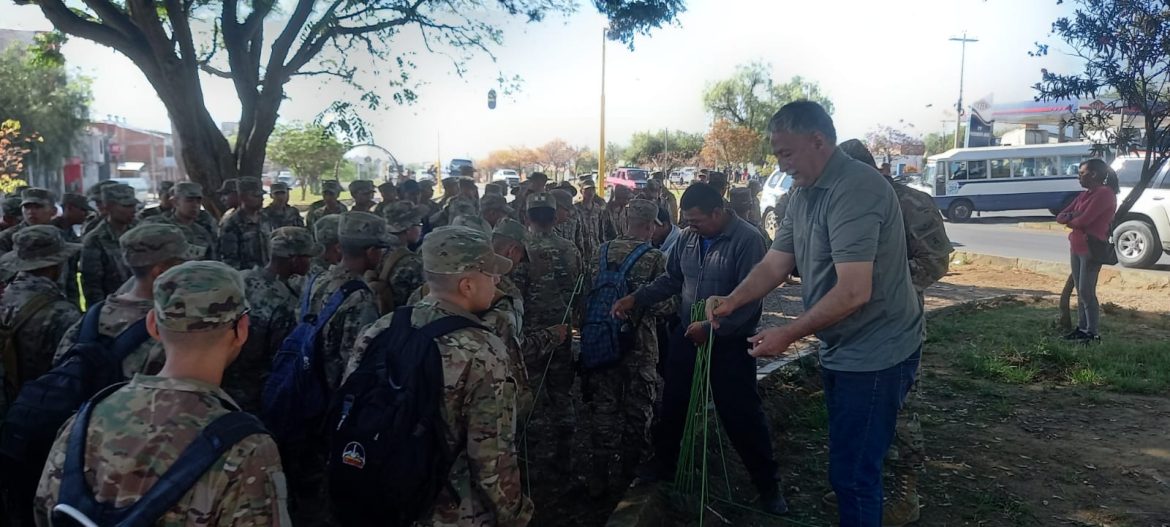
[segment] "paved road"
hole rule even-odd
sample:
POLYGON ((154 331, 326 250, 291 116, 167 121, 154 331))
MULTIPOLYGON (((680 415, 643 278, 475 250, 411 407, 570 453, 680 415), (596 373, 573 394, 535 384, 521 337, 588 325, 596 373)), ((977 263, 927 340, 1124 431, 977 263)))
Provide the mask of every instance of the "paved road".
MULTIPOLYGON (((1039 230, 1022 227, 1023 223, 1052 222, 1052 216, 1042 211, 1025 211, 1024 214, 1035 213, 1028 215, 993 214, 987 213, 969 223, 946 223, 946 229, 949 237, 957 250, 1014 258, 1024 258, 1056 262, 1069 262, 1069 251, 1066 231, 1039 230)), ((1159 269, 1170 270, 1170 256, 1163 256, 1159 263, 1159 269)))

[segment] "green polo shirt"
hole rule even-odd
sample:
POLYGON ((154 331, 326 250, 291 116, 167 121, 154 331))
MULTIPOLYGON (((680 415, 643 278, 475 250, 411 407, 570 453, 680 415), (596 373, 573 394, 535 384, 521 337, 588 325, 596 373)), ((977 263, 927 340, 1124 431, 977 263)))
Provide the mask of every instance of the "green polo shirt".
POLYGON ((841 371, 866 372, 886 369, 906 359, 920 348, 923 338, 923 316, 910 277, 902 216, 894 190, 874 169, 837 149, 812 187, 795 188, 771 249, 794 254, 802 280, 803 301, 806 311, 821 300, 837 283, 836 263, 873 261, 872 295, 869 302, 843 320, 816 333, 821 342, 820 358, 824 368, 841 371))

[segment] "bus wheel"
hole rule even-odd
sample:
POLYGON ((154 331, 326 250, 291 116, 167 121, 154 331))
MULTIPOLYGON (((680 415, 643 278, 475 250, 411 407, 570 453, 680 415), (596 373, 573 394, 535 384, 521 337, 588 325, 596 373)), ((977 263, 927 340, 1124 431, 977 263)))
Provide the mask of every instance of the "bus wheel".
POLYGON ((973 210, 973 206, 970 201, 963 199, 952 202, 946 211, 946 217, 953 222, 961 223, 970 220, 973 210))

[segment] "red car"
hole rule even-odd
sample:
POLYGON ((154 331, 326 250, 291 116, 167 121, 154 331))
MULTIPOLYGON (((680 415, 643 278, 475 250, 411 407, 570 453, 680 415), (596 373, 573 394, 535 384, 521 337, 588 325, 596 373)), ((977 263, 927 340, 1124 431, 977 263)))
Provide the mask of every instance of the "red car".
POLYGON ((611 189, 617 186, 623 186, 635 191, 644 188, 649 178, 649 171, 639 168, 625 167, 614 170, 606 180, 606 186, 611 189))

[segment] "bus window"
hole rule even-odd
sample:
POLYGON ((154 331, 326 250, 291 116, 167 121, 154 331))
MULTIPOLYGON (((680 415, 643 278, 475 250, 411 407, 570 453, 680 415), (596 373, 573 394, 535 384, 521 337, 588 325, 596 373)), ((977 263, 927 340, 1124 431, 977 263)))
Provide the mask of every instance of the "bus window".
POLYGON ((1005 159, 997 159, 988 161, 990 172, 990 177, 993 179, 1005 179, 1009 178, 1011 174, 1010 167, 1010 161, 1005 159))
POLYGON ((1030 158, 1026 158, 1024 159, 1016 159, 1010 160, 1012 172, 1012 176, 1016 178, 1029 178, 1037 176, 1036 167, 1036 159, 1030 158))
POLYGON ((986 166, 986 161, 970 161, 968 162, 962 162, 952 163, 952 180, 969 180, 986 179, 987 175, 986 166))
POLYGON ((1045 157, 1035 158, 1036 175, 1040 177, 1053 177, 1058 175, 1058 170, 1059 164, 1057 158, 1045 157))
POLYGON ((1063 176, 1070 177, 1076 177, 1078 174, 1079 164, 1091 158, 1088 156, 1072 156, 1066 157, 1062 156, 1060 159, 1061 166, 1063 167, 1063 176))

